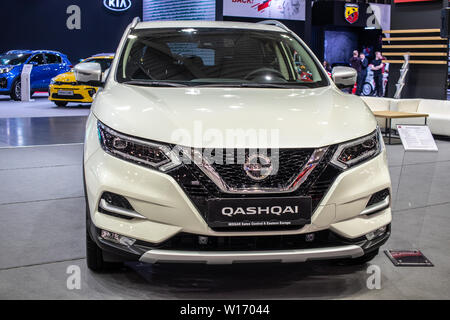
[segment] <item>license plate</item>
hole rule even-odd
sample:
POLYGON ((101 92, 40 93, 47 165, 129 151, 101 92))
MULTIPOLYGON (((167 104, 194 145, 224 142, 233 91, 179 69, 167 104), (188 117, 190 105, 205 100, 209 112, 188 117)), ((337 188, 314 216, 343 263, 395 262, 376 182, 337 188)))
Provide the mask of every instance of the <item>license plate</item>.
POLYGON ((259 227, 288 226, 303 225, 311 222, 312 205, 310 197, 281 197, 279 198, 248 198, 244 199, 240 198, 232 199, 214 199, 208 201, 208 211, 207 218, 208 224, 212 227, 259 227))
POLYGON ((74 92, 73 94, 73 91, 67 90, 59 90, 58 93, 58 95, 71 96, 73 96, 74 92))

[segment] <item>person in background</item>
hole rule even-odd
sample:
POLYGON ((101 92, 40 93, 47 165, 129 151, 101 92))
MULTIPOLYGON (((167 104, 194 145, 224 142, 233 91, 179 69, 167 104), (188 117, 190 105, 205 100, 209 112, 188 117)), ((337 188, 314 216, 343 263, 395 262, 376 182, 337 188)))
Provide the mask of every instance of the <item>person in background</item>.
POLYGON ((332 70, 330 65, 329 64, 327 60, 324 60, 323 63, 323 65, 326 71, 330 73, 331 73, 331 69, 332 70))
POLYGON ((384 66, 383 62, 382 61, 382 57, 381 52, 377 51, 375 53, 375 59, 371 61, 370 67, 374 74, 375 90, 375 95, 379 97, 383 97, 383 83, 382 85, 383 79, 382 70, 384 66))
POLYGON ((356 95, 361 95, 364 83, 367 76, 367 68, 369 64, 369 62, 364 53, 360 53, 359 57, 361 62, 361 71, 359 75, 358 73, 357 86, 356 95))
POLYGON ((363 52, 361 52, 365 54, 366 58, 370 59, 371 53, 372 51, 370 47, 364 47, 363 52))
POLYGON ((358 54, 358 52, 359 51, 355 50, 353 51, 353 55, 350 59, 350 66, 356 70, 357 72, 357 91, 355 92, 358 92, 358 87, 359 89, 362 85, 361 82, 361 78, 362 64, 358 54))

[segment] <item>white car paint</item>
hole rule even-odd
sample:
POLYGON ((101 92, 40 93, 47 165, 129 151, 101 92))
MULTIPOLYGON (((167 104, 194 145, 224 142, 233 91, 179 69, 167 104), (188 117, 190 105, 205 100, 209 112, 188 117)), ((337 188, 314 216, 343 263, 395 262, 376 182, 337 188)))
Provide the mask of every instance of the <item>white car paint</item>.
MULTIPOLYGON (((237 129, 276 129, 280 131, 278 148, 319 147, 342 142, 366 135, 375 130, 376 126, 375 118, 364 102, 358 97, 345 94, 332 86, 314 89, 281 89, 237 88, 150 88, 119 84, 111 80, 92 105, 92 111, 102 122, 118 131, 137 136, 168 143, 179 143, 171 136, 176 129, 186 129, 193 137, 195 121, 201 121, 203 130, 213 129, 221 131, 237 129), (257 118, 257 121, 249 121, 250 118, 257 118)), ((251 145, 247 144, 239 147, 272 147, 269 145, 251 145)), ((205 147, 209 146, 208 140, 196 141, 205 147)), ((214 145, 210 147, 235 147, 237 146, 214 145)), ((190 147, 200 147, 194 144, 190 147)))
MULTIPOLYGON (((276 130, 280 133, 276 142, 259 141, 255 142, 247 141, 242 145, 214 144, 204 135, 199 141, 194 141, 186 147, 238 147, 318 148, 348 141, 364 136, 376 130, 377 123, 372 113, 360 98, 342 93, 332 81, 328 86, 314 89, 215 88, 163 88, 136 86, 118 83, 114 76, 120 54, 129 30, 127 30, 120 44, 105 87, 96 96, 87 124, 84 157, 84 172, 90 220, 97 228, 151 243, 160 243, 182 232, 206 236, 252 236, 302 234, 329 229, 341 236, 350 239, 358 238, 389 224, 392 218, 390 206, 370 216, 361 215, 373 193, 386 188, 392 190, 384 146, 379 155, 341 173, 326 194, 313 214, 311 223, 295 230, 247 231, 215 231, 209 227, 202 215, 174 178, 165 173, 119 159, 105 152, 100 145, 97 129, 97 120, 113 129, 127 135, 164 143, 178 143, 173 134, 180 129, 195 136, 195 122, 201 122, 204 131, 211 129, 224 133, 231 129, 253 129, 276 130), (135 211, 146 218, 126 220, 99 212, 100 195, 105 191, 116 193, 125 197, 131 204, 135 211)), ((253 29, 284 32, 281 28, 270 25, 217 22, 178 22, 138 23, 136 29, 168 27, 192 28, 205 27, 253 29)), ((314 252, 314 258, 341 257, 330 251, 314 252)), ((362 249, 352 247, 349 256, 356 257, 362 254, 362 249)), ((157 262, 155 256, 165 255, 159 252, 147 259, 141 258, 146 262, 157 262)), ((186 257, 178 252, 170 259, 186 261, 186 257)), ((299 261, 305 261, 307 252, 296 252, 299 261)), ((230 261, 230 257, 220 256, 219 262, 230 261)), ((242 259, 249 262, 253 259, 250 254, 242 259)), ((260 261, 262 256, 258 252, 254 259, 260 261)), ((195 256, 196 260, 209 258, 195 256)))

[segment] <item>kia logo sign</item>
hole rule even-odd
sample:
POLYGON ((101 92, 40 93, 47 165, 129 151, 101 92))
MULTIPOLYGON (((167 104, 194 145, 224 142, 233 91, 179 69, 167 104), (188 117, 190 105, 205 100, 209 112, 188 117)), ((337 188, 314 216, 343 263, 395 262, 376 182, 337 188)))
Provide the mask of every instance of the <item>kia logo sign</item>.
POLYGON ((103 0, 103 3, 106 8, 113 11, 124 11, 128 10, 131 6, 132 5, 131 0, 103 0))

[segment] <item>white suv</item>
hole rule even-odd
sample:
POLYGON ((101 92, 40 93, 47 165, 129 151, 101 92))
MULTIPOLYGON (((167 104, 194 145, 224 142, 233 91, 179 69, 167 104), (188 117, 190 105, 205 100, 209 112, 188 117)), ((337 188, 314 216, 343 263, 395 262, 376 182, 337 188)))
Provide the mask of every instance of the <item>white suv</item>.
POLYGON ((125 31, 106 80, 102 78, 101 67, 94 63, 81 64, 74 69, 78 81, 104 87, 96 96, 87 124, 84 153, 84 172, 87 209, 87 264, 93 270, 103 270, 114 261, 137 260, 150 263, 193 262, 220 264, 239 262, 297 262, 320 259, 335 259, 363 263, 373 258, 390 234, 391 211, 390 206, 391 185, 384 144, 374 116, 359 97, 342 93, 339 88, 353 86, 356 76, 355 70, 344 67, 334 68, 331 80, 317 59, 301 39, 279 22, 269 21, 258 23, 179 21, 175 22, 140 22, 136 18, 125 31))

